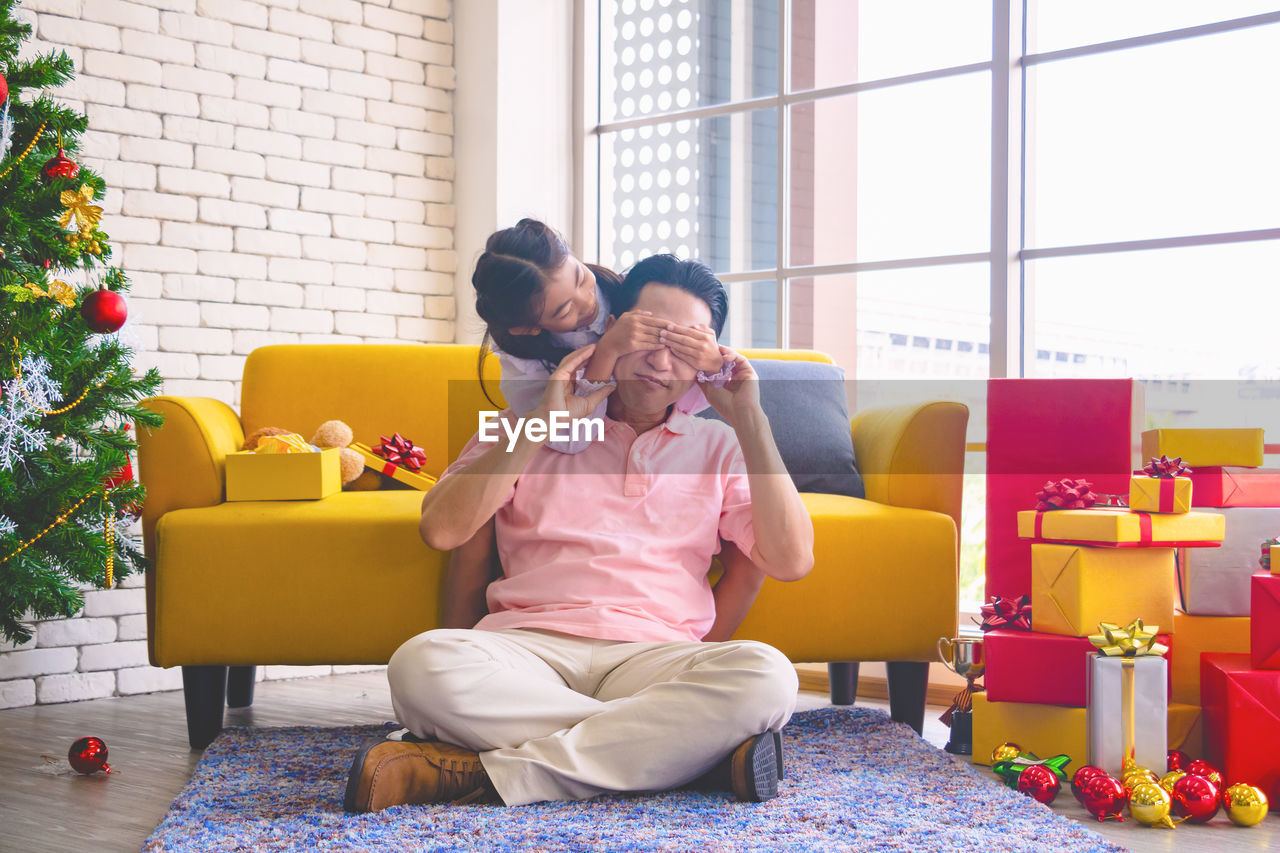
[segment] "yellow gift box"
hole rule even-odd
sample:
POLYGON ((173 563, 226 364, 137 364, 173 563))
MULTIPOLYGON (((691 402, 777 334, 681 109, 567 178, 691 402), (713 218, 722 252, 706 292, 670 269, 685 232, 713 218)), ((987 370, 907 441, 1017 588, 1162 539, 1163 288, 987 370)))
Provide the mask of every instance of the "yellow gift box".
POLYGON ((427 491, 437 482, 437 478, 425 473, 415 472, 390 462, 373 452, 370 446, 357 442, 349 446, 360 453, 365 459, 366 468, 374 470, 387 475, 418 490, 427 491))
POLYGON ((1129 502, 1129 510, 1145 512, 1185 514, 1191 510, 1192 494, 1192 480, 1187 477, 1159 478, 1144 476, 1133 476, 1130 481, 1129 502))
POLYGON ((972 697, 972 763, 989 766, 992 762, 991 754, 994 748, 1006 742, 1017 743, 1025 752, 1033 752, 1042 759, 1062 753, 1071 756, 1074 765, 1084 765, 1087 754, 1087 710, 1082 708, 1030 703, 990 702, 985 693, 975 693, 972 697))
MULTIPOLYGON (((1086 763, 1088 752, 1087 709, 1030 703, 990 702, 984 693, 973 694, 972 741, 972 763, 987 766, 992 764, 991 754, 994 748, 1006 742, 1016 743, 1024 750, 1046 759, 1057 754, 1067 754, 1073 759, 1067 770, 1069 776, 1086 763)), ((1169 749, 1181 749, 1194 759, 1203 756, 1200 706, 1173 702, 1168 705, 1167 724, 1169 749)))
POLYGON ((1198 544, 1210 545, 1221 542, 1225 535, 1225 517, 1215 513, 1194 511, 1177 514, 1156 514, 1130 511, 1122 507, 1080 510, 1022 511, 1018 512, 1018 536, 1029 539, 1127 546, 1171 546, 1192 547, 1198 544))
POLYGON ((1199 705, 1201 701, 1200 681, 1202 653, 1223 653, 1246 654, 1250 653, 1250 618, 1243 616, 1207 616, 1189 615, 1177 609, 1172 622, 1174 636, 1169 657, 1173 701, 1199 705))
POLYGON ((1142 452, 1144 460, 1166 456, 1171 459, 1180 457, 1185 464, 1193 468, 1200 466, 1232 466, 1259 467, 1263 465, 1264 445, 1262 428, 1226 429, 1192 428, 1165 428, 1148 430, 1142 433, 1142 452))
POLYGON ((255 453, 251 451, 229 453, 225 459, 226 501, 304 500, 317 500, 342 490, 339 449, 331 448, 317 452, 299 453, 255 453))
POLYGON ((1032 619, 1036 631, 1068 636, 1085 636, 1096 633, 1100 622, 1127 624, 1138 618, 1151 625, 1168 626, 1173 620, 1175 575, 1174 548, 1144 548, 1122 549, 1036 543, 1032 547, 1032 619))
POLYGON ((1170 702, 1167 720, 1168 749, 1180 749, 1193 758, 1203 757, 1203 734, 1201 718, 1201 706, 1185 704, 1170 702))

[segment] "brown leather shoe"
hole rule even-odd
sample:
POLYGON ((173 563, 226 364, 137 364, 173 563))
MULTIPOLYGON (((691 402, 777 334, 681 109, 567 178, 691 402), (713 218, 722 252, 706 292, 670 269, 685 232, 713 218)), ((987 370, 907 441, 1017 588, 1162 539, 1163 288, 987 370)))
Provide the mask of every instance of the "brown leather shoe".
POLYGON ((729 757, 731 790, 740 801, 760 802, 777 797, 781 766, 780 737, 775 739, 774 733, 768 731, 744 741, 729 757))
POLYGON ((371 812, 402 804, 467 803, 492 797, 493 790, 477 753, 447 743, 376 740, 365 744, 356 755, 350 770, 343 802, 344 809, 349 812, 371 812))

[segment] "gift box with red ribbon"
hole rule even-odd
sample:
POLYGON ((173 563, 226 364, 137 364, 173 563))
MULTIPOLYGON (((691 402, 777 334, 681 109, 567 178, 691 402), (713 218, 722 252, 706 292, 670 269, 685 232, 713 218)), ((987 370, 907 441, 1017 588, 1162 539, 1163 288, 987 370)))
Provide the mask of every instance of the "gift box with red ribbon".
POLYGON ((1128 504, 1130 509, 1135 511, 1169 513, 1186 513, 1192 506, 1193 484, 1187 475, 1192 471, 1178 458, 1171 459, 1163 456, 1151 460, 1144 468, 1140 476, 1133 476, 1130 481, 1128 504))
POLYGON ((1192 507, 1280 507, 1280 469, 1251 468, 1236 466, 1198 466, 1187 475, 1192 481, 1192 507))
POLYGON ((423 491, 428 490, 437 482, 437 478, 420 471, 426 459, 424 450, 397 432, 392 437, 380 436, 381 441, 379 445, 373 447, 357 442, 349 445, 365 458, 366 467, 391 477, 396 480, 423 491))
POLYGON ((1020 537, 1036 541, 1121 547, 1217 547, 1225 536, 1225 520, 1221 515, 1196 511, 1178 514, 1164 514, 1137 512, 1115 507, 1094 507, 1089 509, 1068 509, 1049 511, 1024 510, 1017 513, 1017 529, 1020 537))
POLYGON ((1031 559, 1029 542, 1020 539, 1015 512, 1033 507, 1032 496, 1048 482, 1072 477, 1087 480, 1096 492, 1118 494, 1128 489, 1129 472, 1142 465, 1137 438, 1144 420, 1142 384, 1129 379, 993 379, 988 382, 987 411, 986 534, 985 552, 986 594, 1016 597, 1031 591, 1031 559))
POLYGON ((1201 657, 1201 684, 1206 758, 1222 772, 1227 780, 1255 785, 1274 803, 1280 801, 1280 670, 1260 670, 1251 668, 1249 655, 1206 654, 1201 657))
MULTIPOLYGON (((1251 578, 1251 614, 1250 637, 1251 662, 1254 669, 1267 670, 1280 670, 1280 575, 1259 572, 1251 578)), ((1280 703, 1276 707, 1280 712, 1280 703)))
MULTIPOLYGON (((994 702, 1032 703, 1084 708, 1087 703, 1087 661, 1096 654, 1096 648, 1087 637, 1066 636, 1046 633, 1005 630, 991 630, 984 635, 984 651, 986 666, 983 681, 989 699, 994 702)), ((1168 648, 1172 642, 1170 634, 1161 634, 1156 639, 1168 648)))

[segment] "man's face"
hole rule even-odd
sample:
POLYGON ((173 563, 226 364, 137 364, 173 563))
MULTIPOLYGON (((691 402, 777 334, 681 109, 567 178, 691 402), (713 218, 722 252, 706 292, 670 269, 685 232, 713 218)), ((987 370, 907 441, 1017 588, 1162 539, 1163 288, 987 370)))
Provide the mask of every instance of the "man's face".
MULTIPOLYGON (((619 386, 614 396, 628 408, 638 412, 656 412, 664 410, 682 396, 693 384, 697 370, 694 366, 675 356, 671 350, 664 346, 654 350, 635 351, 618 358, 613 372, 619 386)), ((650 312, 656 318, 670 321, 678 325, 711 324, 710 307, 698 297, 679 288, 654 282, 642 288, 633 310, 650 312)))

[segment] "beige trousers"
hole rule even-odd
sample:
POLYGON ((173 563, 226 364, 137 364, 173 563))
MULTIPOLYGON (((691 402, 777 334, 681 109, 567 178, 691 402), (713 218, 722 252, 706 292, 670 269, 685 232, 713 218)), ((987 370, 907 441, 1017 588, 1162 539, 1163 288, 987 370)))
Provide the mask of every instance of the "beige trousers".
POLYGON ((498 631, 442 629, 422 633, 401 645, 387 667, 393 706, 400 722, 418 736, 433 738, 477 751, 496 790, 507 805, 588 798, 606 792, 666 790, 697 779, 750 736, 783 727, 795 709, 798 685, 794 666, 776 649, 754 641, 637 643, 590 639, 531 629, 498 631))

